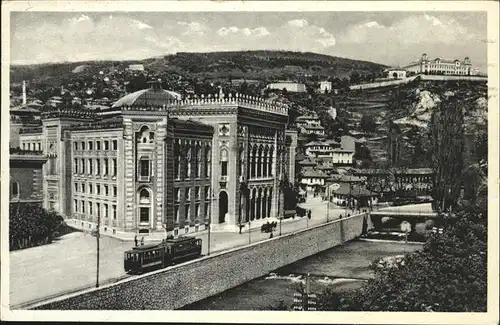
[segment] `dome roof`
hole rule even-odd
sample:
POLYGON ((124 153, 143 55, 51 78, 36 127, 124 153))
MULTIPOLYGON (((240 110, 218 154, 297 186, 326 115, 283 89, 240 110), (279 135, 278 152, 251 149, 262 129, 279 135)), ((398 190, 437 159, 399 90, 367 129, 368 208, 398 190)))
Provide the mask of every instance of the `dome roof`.
POLYGON ((158 88, 150 88, 137 91, 126 95, 114 103, 112 107, 115 108, 125 106, 162 106, 173 100, 181 100, 181 95, 175 92, 162 89, 158 88))

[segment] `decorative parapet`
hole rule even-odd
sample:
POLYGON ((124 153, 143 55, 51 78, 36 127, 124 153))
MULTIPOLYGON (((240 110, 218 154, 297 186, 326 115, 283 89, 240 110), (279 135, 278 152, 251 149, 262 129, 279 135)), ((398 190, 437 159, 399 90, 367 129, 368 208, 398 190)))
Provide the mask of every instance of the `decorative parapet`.
POLYGON ((237 106, 268 112, 281 115, 288 115, 288 106, 284 104, 263 99, 263 98, 236 93, 235 95, 229 94, 226 97, 224 94, 218 95, 219 94, 204 96, 205 95, 197 96, 191 96, 187 98, 179 100, 174 99, 166 100, 164 106, 150 106, 146 107, 142 106, 121 106, 118 108, 124 111, 150 111, 167 112, 171 109, 193 106, 197 106, 201 105, 206 106, 216 105, 237 106))
POLYGON ((91 111, 82 110, 64 109, 65 110, 60 110, 41 113, 41 118, 43 119, 58 118, 65 118, 86 119, 90 119, 88 120, 96 119, 99 117, 98 116, 95 112, 91 111))
POLYGON ((110 122, 103 122, 83 123, 73 124, 70 126, 62 128, 65 130, 78 131, 82 131, 82 130, 86 131, 95 130, 108 129, 123 128, 123 122, 119 121, 114 121, 110 122))
POLYGON ((19 130, 19 134, 41 134, 42 132, 42 128, 41 126, 39 127, 31 127, 23 128, 19 130))

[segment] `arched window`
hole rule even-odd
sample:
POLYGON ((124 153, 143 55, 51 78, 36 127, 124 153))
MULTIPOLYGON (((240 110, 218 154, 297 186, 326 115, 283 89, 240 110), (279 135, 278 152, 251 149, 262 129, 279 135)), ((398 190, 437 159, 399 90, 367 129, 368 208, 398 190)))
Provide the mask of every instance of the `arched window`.
POLYGON ((263 148, 264 147, 260 146, 258 151, 257 158, 257 177, 262 177, 262 171, 263 153, 263 148))
POLYGON ((275 147, 271 146, 269 151, 268 152, 268 161, 267 159, 268 167, 268 175, 271 176, 273 175, 273 168, 272 170, 273 160, 274 148, 275 147))
POLYGON ((14 198, 18 198, 20 193, 19 188, 19 183, 17 182, 13 182, 12 185, 12 195, 14 198))
POLYGON ((265 177, 269 176, 268 161, 268 154, 269 148, 267 145, 264 147, 263 154, 263 158, 262 156, 263 161, 262 164, 263 168, 262 172, 262 176, 265 177))
POLYGON ((144 189, 141 190, 139 194, 139 203, 142 204, 150 204, 150 194, 148 190, 144 188, 144 189))
POLYGON ((210 178, 211 176, 211 150, 210 145, 206 145, 205 150, 205 174, 206 178, 210 178))
POLYGON ((195 171, 196 178, 200 178, 201 177, 202 161, 202 151, 200 145, 197 145, 196 148, 196 173, 195 171))
POLYGON ((221 176, 227 176, 228 174, 228 152, 226 149, 222 149, 220 152, 221 170, 221 176))
POLYGON ((191 174, 192 168, 191 170, 192 158, 192 149, 190 145, 188 143, 187 145, 188 147, 186 155, 186 178, 190 178, 192 176, 191 174))
POLYGON ((250 174, 251 178, 255 178, 256 174, 257 154, 257 146, 253 146, 251 154, 251 162, 250 160, 251 168, 251 172, 250 174))
POLYGON ((150 131, 149 127, 145 126, 143 126, 140 130, 138 136, 137 142, 142 143, 153 143, 154 137, 154 133, 150 131))
POLYGON ((241 147, 239 149, 239 164, 238 175, 241 176, 243 175, 244 165, 244 149, 245 148, 241 147))
POLYGON ((180 169, 181 171, 180 164, 181 160, 180 155, 180 147, 179 140, 176 140, 174 146, 174 174, 176 179, 180 179, 180 169))

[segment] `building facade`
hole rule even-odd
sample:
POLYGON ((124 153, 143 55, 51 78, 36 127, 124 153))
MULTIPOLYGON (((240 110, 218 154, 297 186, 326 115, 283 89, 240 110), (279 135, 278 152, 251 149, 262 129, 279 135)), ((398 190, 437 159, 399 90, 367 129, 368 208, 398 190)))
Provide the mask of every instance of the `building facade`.
POLYGON ((99 220, 102 232, 112 235, 148 234, 159 232, 176 235, 203 230, 210 224, 214 229, 237 230, 239 225, 252 221, 252 226, 278 216, 278 202, 284 199, 277 186, 286 173, 290 179, 295 155, 296 140, 286 138, 287 107, 258 98, 241 95, 230 96, 216 95, 207 98, 179 99, 176 95, 157 87, 130 94, 117 101, 111 109, 97 113, 78 111, 60 111, 43 114, 39 133, 21 134, 20 143, 32 143, 34 137, 41 140, 41 147, 48 161, 43 169, 44 207, 60 212, 73 222, 74 226, 94 230, 99 220), (241 186, 248 187, 250 195, 242 195, 241 186))
POLYGON ((46 161, 45 157, 41 151, 29 150, 10 149, 9 163, 10 183, 9 201, 12 203, 36 203, 42 205, 43 203, 43 176, 42 169, 46 161))
POLYGON ((439 58, 431 59, 424 53, 419 60, 408 65, 403 67, 404 70, 417 74, 421 73, 428 74, 460 75, 469 75, 473 74, 475 70, 472 69, 470 59, 466 56, 463 61, 457 60, 459 59, 451 60, 443 59, 439 58))

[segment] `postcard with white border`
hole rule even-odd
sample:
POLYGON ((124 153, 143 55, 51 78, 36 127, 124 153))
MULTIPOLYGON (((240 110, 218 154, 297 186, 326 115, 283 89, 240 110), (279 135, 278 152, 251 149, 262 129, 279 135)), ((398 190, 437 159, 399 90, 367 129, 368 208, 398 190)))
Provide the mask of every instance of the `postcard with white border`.
POLYGON ((1 272, 1 316, 3 320, 259 323, 454 324, 498 324, 499 111, 498 102, 498 3, 487 1, 430 1, 426 2, 368 1, 11 1, 2 3, 1 272))

